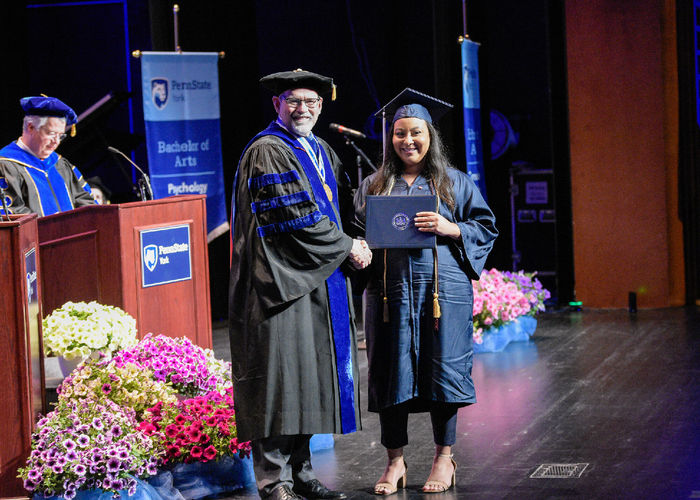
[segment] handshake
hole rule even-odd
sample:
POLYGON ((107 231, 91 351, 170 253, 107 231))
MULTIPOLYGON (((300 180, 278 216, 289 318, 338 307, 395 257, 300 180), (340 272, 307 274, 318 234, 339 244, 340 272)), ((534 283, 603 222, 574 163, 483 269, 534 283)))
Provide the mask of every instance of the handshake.
POLYGON ((356 269, 364 269, 371 263, 372 257, 372 252, 367 245, 365 240, 354 239, 349 257, 352 264, 356 269))

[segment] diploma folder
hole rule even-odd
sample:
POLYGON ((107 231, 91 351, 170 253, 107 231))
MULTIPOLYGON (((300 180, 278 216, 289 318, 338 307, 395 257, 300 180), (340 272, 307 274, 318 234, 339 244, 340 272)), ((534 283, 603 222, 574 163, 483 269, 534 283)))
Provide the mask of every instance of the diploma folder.
POLYGON ((435 234, 431 232, 421 232, 414 225, 415 213, 427 211, 435 212, 437 201, 436 195, 416 196, 389 196, 367 195, 366 200, 366 226, 365 237, 369 248, 432 248, 435 244, 435 234))

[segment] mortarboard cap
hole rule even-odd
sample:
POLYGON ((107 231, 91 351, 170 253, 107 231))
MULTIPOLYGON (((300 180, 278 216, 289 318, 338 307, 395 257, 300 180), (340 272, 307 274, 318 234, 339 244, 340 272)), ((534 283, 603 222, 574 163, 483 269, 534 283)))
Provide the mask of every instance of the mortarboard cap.
POLYGON ((42 96, 33 96, 20 99, 20 104, 26 115, 47 116, 66 118, 66 126, 74 125, 77 121, 77 115, 71 108, 57 98, 42 96))
POLYGON ((107 188, 102 180, 99 176, 95 176, 90 178, 86 179, 87 184, 92 188, 97 188, 103 192, 105 199, 111 198, 111 191, 107 188))
POLYGON ((297 70, 274 73, 263 77, 259 80, 262 85, 271 90, 278 95, 289 89, 306 88, 316 91, 320 95, 332 93, 332 100, 335 100, 336 94, 336 87, 333 82, 332 78, 323 76, 318 74, 300 69, 295 69, 297 70))
POLYGON ((414 117, 422 119, 429 123, 436 121, 440 118, 453 107, 453 105, 441 100, 415 90, 410 88, 406 88, 395 97, 375 114, 375 117, 384 113, 387 118, 391 118, 391 123, 401 118, 414 117))

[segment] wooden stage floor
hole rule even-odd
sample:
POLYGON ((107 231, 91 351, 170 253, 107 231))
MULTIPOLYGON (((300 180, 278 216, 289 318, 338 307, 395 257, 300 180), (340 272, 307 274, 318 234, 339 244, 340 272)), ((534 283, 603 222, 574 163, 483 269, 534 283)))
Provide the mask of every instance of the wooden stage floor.
MULTIPOLYGON (((460 410, 455 458, 458 464, 456 489, 442 495, 424 495, 419 490, 429 472, 434 448, 428 414, 412 415, 409 421, 410 444, 405 449, 408 472, 408 488, 389 498, 394 499, 658 499, 700 498, 700 307, 644 310, 631 314, 624 310, 590 310, 541 314, 538 327, 530 342, 512 343, 501 353, 476 354, 473 371, 478 403, 460 410), (565 476, 535 478, 531 477, 539 468, 545 476, 565 476), (559 466, 541 469, 547 463, 559 466)), ((370 489, 383 470, 386 455, 379 441, 378 416, 366 412, 366 402, 362 400, 363 431, 336 437, 335 447, 315 453, 312 459, 319 478, 328 486, 345 491, 351 499, 375 498, 370 489)), ((214 349, 219 357, 230 359, 226 324, 216 324, 214 332, 214 349)), ((360 351, 362 395, 366 399, 366 354, 360 351)), ((258 495, 250 493, 226 498, 254 498, 258 495)))

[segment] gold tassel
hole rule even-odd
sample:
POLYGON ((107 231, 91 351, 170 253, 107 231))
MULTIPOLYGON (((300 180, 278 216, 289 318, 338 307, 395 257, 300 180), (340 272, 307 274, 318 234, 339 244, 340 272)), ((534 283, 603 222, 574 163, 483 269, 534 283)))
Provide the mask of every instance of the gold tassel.
POLYGON ((390 322, 389 321, 389 315, 388 300, 386 296, 384 296, 383 299, 383 321, 386 323, 390 322))
POLYGON ((76 135, 76 126, 74 123, 72 126, 71 124, 71 128, 70 135, 71 137, 75 137, 76 135))
POLYGON ((335 84, 332 84, 332 91, 331 100, 334 101, 336 100, 337 94, 337 88, 335 84))
POLYGON ((436 320, 437 319, 441 317, 441 312, 439 303, 438 298, 439 294, 434 292, 433 297, 433 316, 436 320))

